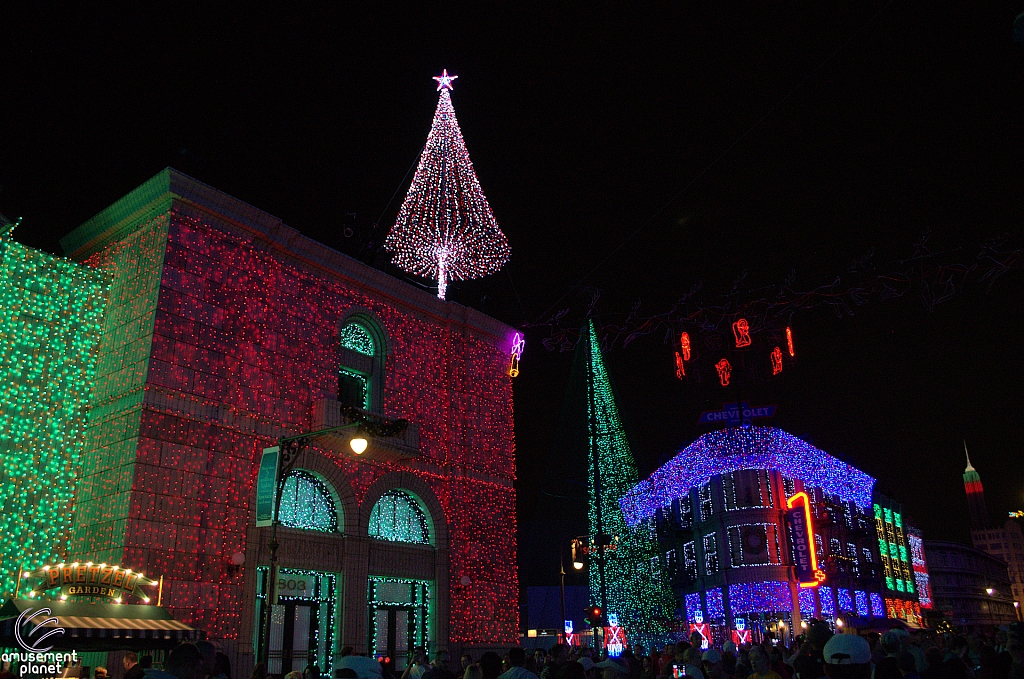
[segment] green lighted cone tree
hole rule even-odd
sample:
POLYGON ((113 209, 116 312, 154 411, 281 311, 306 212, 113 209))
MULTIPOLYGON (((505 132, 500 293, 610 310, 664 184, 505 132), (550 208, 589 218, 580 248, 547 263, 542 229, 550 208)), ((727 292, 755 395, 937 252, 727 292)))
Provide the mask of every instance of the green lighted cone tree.
MULTIPOLYGON (((645 522, 632 530, 627 526, 618 501, 638 482, 638 469, 622 425, 608 375, 591 321, 584 328, 577 350, 577 365, 585 361, 587 372, 587 440, 589 452, 589 532, 596 536, 600 531, 618 538, 617 549, 608 553, 604 567, 606 606, 605 613, 616 613, 630 642, 648 645, 668 639, 668 622, 675 609, 672 593, 664 578, 652 571, 652 558, 657 557, 656 540, 645 522)), ((589 568, 591 599, 596 604, 602 604, 601 575, 597 557, 590 559, 589 568)))

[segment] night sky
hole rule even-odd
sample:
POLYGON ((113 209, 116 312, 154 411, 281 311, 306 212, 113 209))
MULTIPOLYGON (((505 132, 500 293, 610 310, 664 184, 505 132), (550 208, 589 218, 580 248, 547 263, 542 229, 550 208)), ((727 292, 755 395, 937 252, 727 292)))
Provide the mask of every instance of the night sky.
MULTIPOLYGON (((993 3, 868 2, 785 7, 671 2, 671 12, 607 1, 526 12, 509 3, 422 3, 420 10, 357 15, 343 2, 324 12, 296 4, 233 6, 172 4, 164 12, 75 8, 31 16, 4 13, 0 60, 0 213, 25 219, 15 236, 26 244, 59 253, 58 238, 169 165, 277 216, 312 238, 352 255, 393 223, 437 102, 432 77, 444 68, 458 75, 452 99, 480 181, 513 250, 507 272, 450 287, 449 297, 519 327, 554 306, 580 312, 588 296, 576 283, 600 290, 599 319, 620 319, 639 298, 643 313, 658 313, 695 283, 726 292, 745 269, 749 287, 780 282, 793 269, 804 288, 819 285, 873 249, 882 262, 905 256, 926 229, 931 247, 971 262, 983 240, 1006 233, 1020 242, 1024 204, 1024 47, 1010 41, 1016 5, 993 3)), ((858 308, 851 319, 820 309, 797 315, 799 365, 782 379, 749 395, 751 402, 779 404, 774 423, 869 472, 883 491, 901 501, 928 538, 970 540, 961 478, 964 438, 983 480, 993 519, 1024 506, 1024 454, 1021 266, 986 290, 971 282, 952 300, 928 312, 915 295, 858 308)), ((717 389, 674 379, 671 348, 658 333, 606 354, 642 474, 702 433, 698 413, 727 399, 717 389)), ((543 350, 544 328, 530 329, 515 393, 521 522, 533 521, 540 480, 558 453, 551 448, 573 355, 543 350)))

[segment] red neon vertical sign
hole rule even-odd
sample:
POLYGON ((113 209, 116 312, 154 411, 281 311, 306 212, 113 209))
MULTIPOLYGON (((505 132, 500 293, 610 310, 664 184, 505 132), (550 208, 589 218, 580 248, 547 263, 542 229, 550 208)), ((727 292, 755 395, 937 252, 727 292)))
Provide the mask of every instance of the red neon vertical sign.
POLYGON ((791 327, 786 327, 786 336, 789 354, 791 357, 795 357, 795 353, 794 349, 793 338, 791 327))
POLYGON ((801 522, 806 530, 801 538, 796 536, 797 530, 794 530, 794 538, 801 541, 802 546, 806 546, 806 552, 809 559, 809 568, 805 569, 797 568, 798 572, 803 569, 808 573, 808 577, 800 579, 800 588, 818 587, 825 581, 825 573, 819 569, 817 559, 812 518, 810 513, 809 496, 804 492, 799 492, 787 499, 787 506, 789 510, 796 510, 799 516, 787 517, 797 528, 801 522))

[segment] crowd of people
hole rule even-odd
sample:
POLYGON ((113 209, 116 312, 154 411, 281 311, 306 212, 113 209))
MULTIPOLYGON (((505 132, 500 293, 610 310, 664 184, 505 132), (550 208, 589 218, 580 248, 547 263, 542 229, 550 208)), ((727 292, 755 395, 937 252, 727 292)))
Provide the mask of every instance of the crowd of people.
MULTIPOLYGON (((834 634, 824 621, 811 621, 806 632, 790 648, 770 637, 760 644, 738 646, 729 640, 717 647, 701 648, 704 639, 696 633, 686 640, 647 652, 642 646, 627 647, 619 657, 607 657, 590 648, 559 644, 530 653, 516 646, 503 655, 487 651, 478 658, 463 653, 456 668, 445 650, 429 658, 424 648, 413 649, 408 666, 396 675, 374 658, 353 653, 352 647, 343 648, 331 679, 1024 679, 1024 640, 1005 630, 967 636, 912 635, 898 628, 879 635, 834 634)), ((150 656, 124 655, 125 679, 232 679, 229 659, 208 641, 181 644, 170 652, 161 668, 154 667, 150 656)), ((319 667, 310 664, 305 670, 288 672, 283 679, 322 679, 319 667)), ((253 669, 249 679, 272 679, 262 662, 253 669)), ((107 669, 97 666, 93 679, 107 679, 107 669)))
POLYGON ((881 634, 834 634, 828 624, 822 621, 811 621, 806 632, 790 648, 770 637, 760 644, 739 646, 728 640, 719 647, 701 648, 703 638, 695 632, 690 639, 647 652, 643 647, 628 648, 617 658, 598 657, 590 648, 555 645, 549 651, 539 650, 521 662, 519 653, 506 655, 502 674, 492 667, 490 673, 466 674, 462 679, 906 679, 1024 679, 1024 643, 1009 638, 1006 629, 967 636, 912 635, 900 628, 881 634))

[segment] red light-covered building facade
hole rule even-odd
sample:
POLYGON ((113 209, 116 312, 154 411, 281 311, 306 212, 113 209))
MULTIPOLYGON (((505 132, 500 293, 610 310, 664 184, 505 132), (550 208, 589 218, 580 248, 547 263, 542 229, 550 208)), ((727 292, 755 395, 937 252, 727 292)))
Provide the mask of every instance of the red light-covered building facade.
POLYGON ((516 331, 474 310, 447 302, 303 236, 270 215, 168 168, 61 240, 69 257, 106 272, 111 282, 68 553, 77 560, 116 563, 163 579, 162 603, 175 617, 206 632, 232 659, 236 673, 249 674, 262 642, 270 528, 257 528, 254 517, 255 480, 262 450, 280 438, 344 423, 343 404, 381 418, 409 420, 408 430, 393 439, 372 441, 364 455, 355 455, 341 436, 318 439, 302 453, 284 484, 277 535, 280 602, 270 614, 270 671, 280 673, 314 664, 329 672, 341 648, 392 657, 399 671, 412 644, 430 649, 507 646, 518 638, 512 384, 508 369, 516 331))

